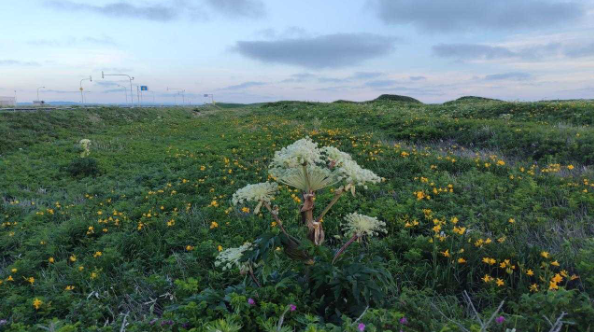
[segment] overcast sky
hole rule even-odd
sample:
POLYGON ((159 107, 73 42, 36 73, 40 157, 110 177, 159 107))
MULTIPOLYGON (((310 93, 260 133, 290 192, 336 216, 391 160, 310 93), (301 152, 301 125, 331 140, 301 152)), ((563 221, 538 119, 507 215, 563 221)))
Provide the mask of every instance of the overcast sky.
POLYGON ((158 102, 176 102, 174 89, 185 89, 187 100, 196 103, 205 102, 204 93, 213 93, 216 100, 232 102, 253 102, 283 100, 333 101, 338 99, 369 100, 383 93, 408 95, 429 103, 441 102, 467 95, 474 95, 512 100, 594 98, 594 0, 568 1, 548 0, 219 0, 0 0, 0 96, 14 96, 15 89, 20 103, 36 100, 36 88, 44 86, 40 98, 49 101, 80 101, 79 81, 92 74, 93 82, 82 82, 89 102, 125 102, 124 88, 130 85, 116 77, 101 78, 101 70, 111 74, 122 73, 135 77, 134 83, 148 86, 158 102))

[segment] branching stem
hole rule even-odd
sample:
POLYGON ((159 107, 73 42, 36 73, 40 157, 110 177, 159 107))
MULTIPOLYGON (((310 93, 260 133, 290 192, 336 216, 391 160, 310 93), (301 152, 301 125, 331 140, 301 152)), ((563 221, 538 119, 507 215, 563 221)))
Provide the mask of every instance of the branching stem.
POLYGON ((333 259, 332 263, 333 265, 338 258, 354 241, 358 239, 358 235, 356 234, 354 234, 349 241, 346 242, 335 255, 333 259))
POLYGON ((282 222, 278 216, 278 212, 273 210, 269 203, 264 203, 264 205, 269 211, 279 226, 279 227, 284 234, 290 239, 294 241, 296 241, 296 239, 289 234, 284 227, 282 222))
POLYGON ((344 192, 343 188, 342 190, 341 188, 339 191, 335 193, 335 195, 331 201, 322 212, 318 217, 316 220, 316 222, 321 222, 321 221, 327 213, 332 207, 339 199, 342 195, 344 192))

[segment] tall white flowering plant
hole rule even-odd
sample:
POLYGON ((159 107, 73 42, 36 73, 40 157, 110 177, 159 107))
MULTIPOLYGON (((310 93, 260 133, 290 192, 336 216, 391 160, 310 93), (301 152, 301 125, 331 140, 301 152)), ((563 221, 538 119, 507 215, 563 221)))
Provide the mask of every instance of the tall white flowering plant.
MULTIPOLYGON (((303 225, 307 228, 308 237, 317 247, 323 244, 325 236, 322 220, 329 211, 346 192, 355 196, 357 187, 366 188, 368 184, 381 182, 381 178, 373 172, 363 168, 348 154, 330 146, 322 147, 307 137, 277 151, 269 167, 269 173, 276 182, 268 182, 248 185, 240 189, 233 195, 232 202, 237 205, 247 203, 255 204, 254 213, 258 214, 262 207, 266 208, 271 214, 282 232, 288 239, 289 250, 285 250, 290 257, 293 252, 293 258, 307 258, 295 253, 299 241, 288 233, 279 215, 280 208, 271 204, 279 190, 279 183, 300 190, 303 198, 303 203, 300 207, 300 212, 303 225), (314 214, 315 208, 315 197, 317 192, 327 188, 334 188, 334 197, 318 214, 314 214)), ((386 232, 385 223, 377 219, 356 213, 346 216, 343 228, 350 238, 335 255, 334 261, 341 255, 348 246, 358 239, 364 237, 371 237, 386 232)), ((314 262, 308 257, 309 263, 314 262)))

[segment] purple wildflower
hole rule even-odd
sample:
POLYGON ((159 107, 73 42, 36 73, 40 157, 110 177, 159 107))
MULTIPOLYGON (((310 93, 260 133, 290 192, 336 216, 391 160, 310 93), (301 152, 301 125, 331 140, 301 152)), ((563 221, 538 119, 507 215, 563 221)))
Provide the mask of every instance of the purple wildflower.
POLYGON ((5 319, 1 319, 3 320, 0 320, 0 326, 7 324, 9 322, 5 319))
POLYGON ((255 300, 253 298, 249 298, 247 302, 248 302, 249 305, 255 305, 255 300))
POLYGON ((408 323, 408 319, 405 317, 403 317, 399 320, 400 324, 405 325, 409 324, 408 323))
POLYGON ((364 331, 366 326, 364 323, 359 323, 358 326, 358 330, 360 331, 364 331))
POLYGON ((502 316, 500 316, 496 318, 496 322, 499 324, 501 324, 505 322, 505 318, 502 316))
POLYGON ((295 311, 296 310, 296 306, 293 304, 291 304, 289 305, 290 311, 295 311))

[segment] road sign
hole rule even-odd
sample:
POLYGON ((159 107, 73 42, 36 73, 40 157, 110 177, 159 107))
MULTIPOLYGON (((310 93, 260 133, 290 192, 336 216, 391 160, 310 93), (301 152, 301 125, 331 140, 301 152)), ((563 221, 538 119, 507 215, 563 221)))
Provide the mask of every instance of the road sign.
POLYGON ((148 86, 141 86, 140 89, 141 87, 141 91, 148 91, 148 86))

